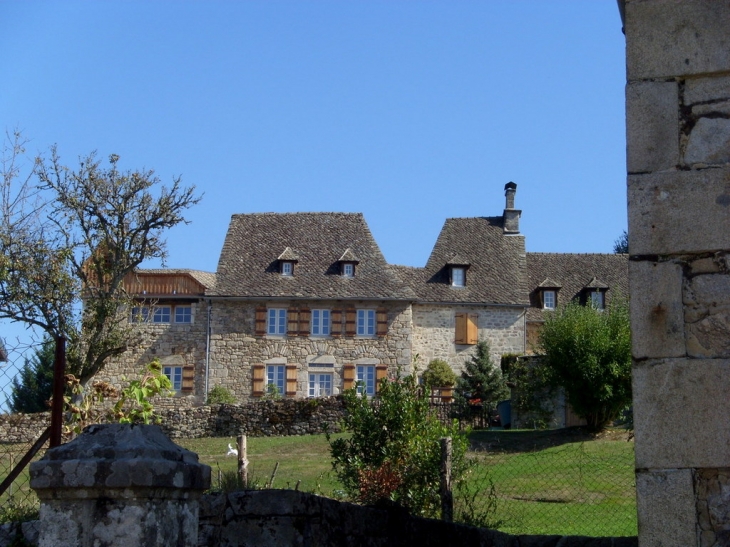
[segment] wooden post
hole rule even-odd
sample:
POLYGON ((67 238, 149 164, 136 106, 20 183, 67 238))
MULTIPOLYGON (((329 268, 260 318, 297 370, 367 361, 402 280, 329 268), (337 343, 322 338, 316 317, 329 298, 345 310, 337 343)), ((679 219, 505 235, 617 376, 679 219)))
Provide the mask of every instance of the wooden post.
POLYGON ((451 488, 452 447, 452 441, 451 437, 445 437, 440 439, 441 451, 441 466, 440 489, 442 516, 442 520, 448 522, 453 522, 453 494, 451 488))
POLYGON ((243 488, 247 488, 248 484, 248 464, 249 462, 247 458, 247 438, 244 434, 237 437, 238 461, 238 473, 241 484, 243 488))

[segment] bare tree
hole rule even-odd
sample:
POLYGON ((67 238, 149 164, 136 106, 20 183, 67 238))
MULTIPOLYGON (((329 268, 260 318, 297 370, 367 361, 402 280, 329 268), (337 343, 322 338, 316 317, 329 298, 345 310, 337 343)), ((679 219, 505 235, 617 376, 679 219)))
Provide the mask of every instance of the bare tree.
POLYGON ((127 323, 126 314, 129 298, 124 289, 124 278, 146 259, 166 257, 165 230, 186 221, 182 213, 200 200, 193 187, 182 187, 180 177, 174 177, 170 187, 163 186, 152 170, 119 170, 119 155, 109 156, 109 167, 103 167, 95 152, 80 158, 76 171, 62 164, 55 145, 51 149, 49 158, 40 157, 35 160, 30 178, 19 180, 20 173, 14 166, 22 153, 22 141, 17 133, 6 149, 8 162, 3 164, 3 218, 0 230, 0 250, 5 251, 5 259, 0 270, 0 317, 37 325, 54 337, 64 336, 69 339, 68 368, 85 382, 100 370, 108 359, 125 351, 132 332, 127 323))

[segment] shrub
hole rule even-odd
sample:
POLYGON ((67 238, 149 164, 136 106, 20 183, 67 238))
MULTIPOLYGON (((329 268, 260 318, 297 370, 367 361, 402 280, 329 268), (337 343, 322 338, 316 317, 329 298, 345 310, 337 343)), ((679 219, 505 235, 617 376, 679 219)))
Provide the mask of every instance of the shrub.
POLYGON ((236 399, 230 391, 230 390, 223 386, 218 385, 214 387, 209 391, 207 399, 207 405, 216 404, 232 404, 236 403, 236 399))
POLYGON ((430 387, 436 387, 453 386, 456 381, 456 375, 446 361, 439 359, 433 359, 428 365, 422 376, 424 384, 430 387))
POLYGON ((488 412, 495 408, 498 403, 510 395, 504 378, 500 369, 493 364, 490 355, 490 348, 487 341, 481 339, 476 346, 476 353, 470 360, 465 362, 465 369, 457 382, 455 392, 455 401, 457 412, 467 415, 470 405, 481 404, 488 412))
POLYGON ((428 399, 423 389, 419 387, 415 374, 396 379, 382 379, 379 385, 378 399, 373 401, 358 395, 355 389, 345 391, 343 396, 347 413, 343 421, 343 429, 350 432, 350 436, 334 439, 328 434, 335 473, 350 499, 367 504, 394 502, 416 515, 435 517, 440 514, 440 438, 452 436, 453 451, 452 480, 458 482, 463 473, 467 444, 466 433, 458 431, 457 425, 446 426, 430 413, 428 399))

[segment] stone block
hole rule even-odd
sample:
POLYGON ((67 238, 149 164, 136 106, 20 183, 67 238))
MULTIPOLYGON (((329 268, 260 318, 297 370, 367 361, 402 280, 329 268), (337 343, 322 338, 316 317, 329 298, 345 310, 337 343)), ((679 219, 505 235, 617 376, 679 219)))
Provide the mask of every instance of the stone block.
POLYGON ((726 0, 703 0, 697 1, 655 0, 643 1, 627 0, 625 30, 627 46, 627 72, 629 81, 661 77, 695 75, 726 71, 730 71, 730 35, 727 31, 730 26, 730 2, 726 0))
POLYGON ((688 280, 684 286, 686 348, 688 356, 704 358, 730 358, 730 274, 716 273, 714 274, 698 275, 688 280))
POLYGON ((720 77, 715 77, 697 78, 689 79, 685 82, 684 97, 683 101, 685 105, 690 105, 712 101, 730 100, 730 76, 724 76, 720 77))
POLYGON ((637 469, 652 468, 706 468, 730 466, 730 423, 727 418, 730 413, 730 359, 672 359, 645 363, 633 368, 633 386, 634 420, 636 440, 635 453, 637 469))
POLYGON ((730 162, 730 119, 718 118, 700 118, 691 130, 684 154, 683 163, 690 166, 697 164, 724 164, 730 162))
POLYGON ((632 334, 632 354, 635 359, 674 357, 681 357, 685 356, 684 333, 684 313, 682 301, 682 267, 674 262, 629 261, 629 286, 636 289, 631 292, 630 306, 632 334))
POLYGON ((730 249, 730 169, 726 168, 696 171, 681 171, 628 176, 629 225, 630 241, 632 255, 660 255, 682 253, 713 252, 730 249))
POLYGON ((689 468, 675 470, 639 470, 636 477, 639 544, 643 547, 656 547, 673 545, 680 546, 696 546, 695 503, 692 472, 689 468))
POLYGON ((676 82, 638 82, 627 85, 626 92, 627 124, 627 167, 629 173, 634 173, 660 171, 673 168, 679 163, 679 106, 678 87, 676 82))

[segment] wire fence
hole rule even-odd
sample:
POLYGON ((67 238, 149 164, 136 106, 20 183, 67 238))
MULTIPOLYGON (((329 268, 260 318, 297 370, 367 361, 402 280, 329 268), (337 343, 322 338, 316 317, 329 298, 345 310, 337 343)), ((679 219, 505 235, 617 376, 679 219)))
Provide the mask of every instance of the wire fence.
MULTIPOLYGON (((0 483, 4 481, 43 433, 43 430, 29 429, 20 414, 11 414, 14 392, 21 383, 21 375, 24 367, 30 363, 43 344, 38 343, 18 343, 6 342, 0 355, 3 359, 0 364, 0 483)), ((0 496, 0 520, 14 519, 29 511, 35 511, 39 504, 37 496, 29 487, 28 466, 20 474, 0 496)), ((34 456, 33 461, 41 458, 49 444, 46 440, 41 450, 34 456)), ((46 426, 50 425, 50 414, 46 426)))

